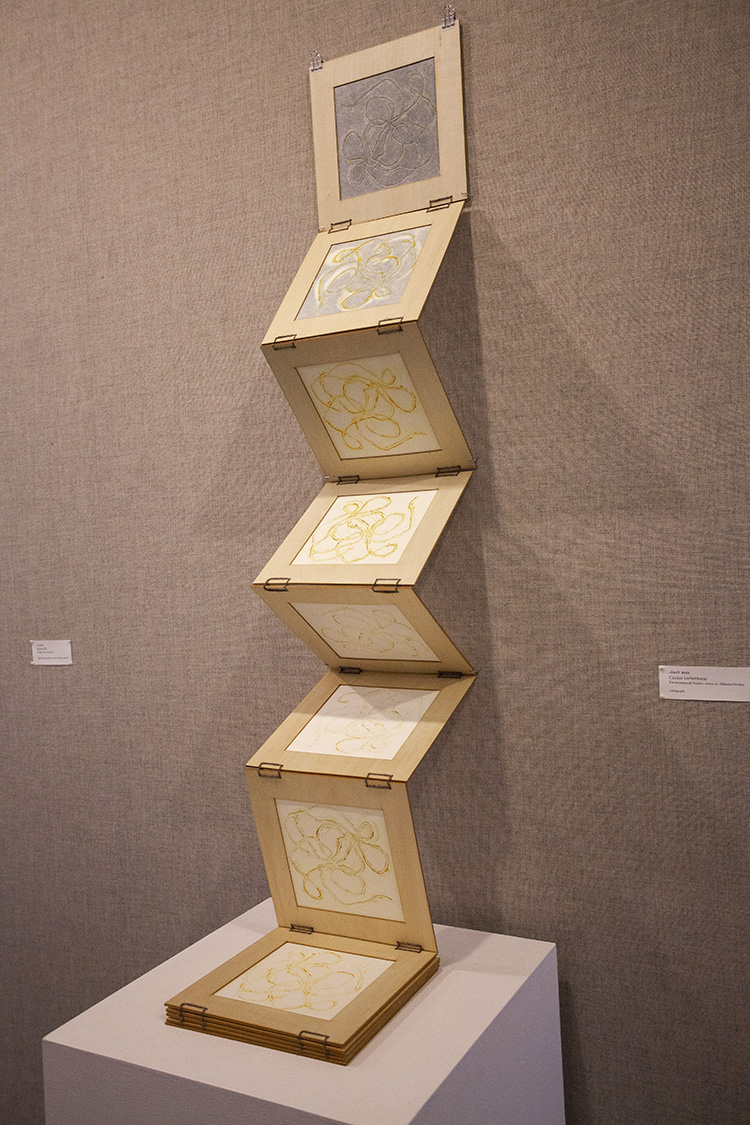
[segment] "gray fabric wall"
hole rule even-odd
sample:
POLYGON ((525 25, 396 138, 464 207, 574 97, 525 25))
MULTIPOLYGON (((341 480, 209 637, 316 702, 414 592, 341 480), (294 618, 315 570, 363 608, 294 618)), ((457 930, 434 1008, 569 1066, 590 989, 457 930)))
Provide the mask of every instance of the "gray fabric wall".
MULTIPOLYGON (((410 787, 434 919, 558 942, 570 1125, 737 1125, 750 1119, 743 1093, 743 973, 746 982, 748 705, 659 702, 657 663, 748 665, 748 23, 746 0, 464 0, 462 7, 468 152, 472 197, 432 297, 424 330, 481 468, 434 555, 420 591, 436 616, 482 670, 476 687, 410 787)), ((40 1036, 267 894, 241 766, 319 677, 321 666, 250 592, 248 585, 320 486, 320 473, 257 347, 310 241, 316 224, 306 66, 313 48, 332 58, 438 23, 440 4, 309 0, 283 8, 242 0, 5 0, 0 15, 3 57, 2 356, 2 753, 7 917, 3 927, 5 1119, 12 1125, 41 1122, 40 1036), (72 668, 31 668, 29 638, 72 638, 72 668)))

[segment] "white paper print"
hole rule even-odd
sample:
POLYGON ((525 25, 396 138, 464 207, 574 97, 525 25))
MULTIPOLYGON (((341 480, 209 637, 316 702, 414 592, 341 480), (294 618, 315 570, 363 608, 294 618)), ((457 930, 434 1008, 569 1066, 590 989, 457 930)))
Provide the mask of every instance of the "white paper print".
POLYGON ((362 687, 345 685, 338 688, 288 746, 287 751, 336 755, 345 757, 393 759, 415 728, 429 706, 437 696, 438 692, 386 687, 362 687))
POLYGON ((317 1019, 330 1020, 393 964, 390 960, 286 943, 213 994, 220 997, 238 1000, 284 1011, 305 1012, 317 1019))

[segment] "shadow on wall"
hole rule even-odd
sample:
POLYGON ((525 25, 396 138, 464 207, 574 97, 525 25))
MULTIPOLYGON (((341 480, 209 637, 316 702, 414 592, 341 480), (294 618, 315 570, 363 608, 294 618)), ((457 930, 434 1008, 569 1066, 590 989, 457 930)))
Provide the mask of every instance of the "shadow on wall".
POLYGON ((495 493, 487 423, 488 401, 480 326, 471 214, 462 215, 420 322, 444 387, 480 467, 425 568, 420 591, 429 609, 480 673, 475 686, 411 782, 410 791, 433 917, 439 922, 479 929, 493 929, 499 924, 495 898, 487 889, 497 884, 507 845, 499 746, 503 734, 495 667, 485 557, 485 538, 497 539, 498 502, 495 493), (487 847, 477 863, 476 825, 490 826, 490 837, 483 835, 487 847), (472 818, 457 817, 456 810, 472 809, 472 818), (491 777, 491 783, 477 785, 477 779, 491 777))
MULTIPOLYGON (((562 850, 580 802, 598 778, 603 789, 593 796, 590 837, 600 835, 615 805, 623 823, 618 847, 630 843, 622 794, 632 762, 610 769, 606 717, 600 716, 602 686, 617 670, 609 585, 631 582, 637 597, 640 574, 628 539, 633 520, 646 525, 682 513, 687 503, 676 478, 608 384, 579 353, 567 331, 555 319, 518 262, 514 261, 477 209, 461 218, 421 323, 437 367, 478 464, 478 472, 429 562, 422 592, 429 607, 479 671, 476 686, 414 778, 411 791, 433 915, 437 921, 552 940, 575 939, 577 922, 560 900, 576 903, 581 894, 582 867, 592 839, 579 840, 584 852, 562 850), (580 560, 593 537, 588 587, 580 598, 580 560), (597 738, 587 743, 585 732, 599 729, 597 738), (552 894, 551 884, 567 889, 552 894)), ((576 1074, 576 1104, 568 1109, 578 1125, 591 1121, 568 983, 561 994, 566 1068, 576 1074)), ((632 719, 628 690, 609 702, 616 733, 641 761, 655 734, 632 719)))

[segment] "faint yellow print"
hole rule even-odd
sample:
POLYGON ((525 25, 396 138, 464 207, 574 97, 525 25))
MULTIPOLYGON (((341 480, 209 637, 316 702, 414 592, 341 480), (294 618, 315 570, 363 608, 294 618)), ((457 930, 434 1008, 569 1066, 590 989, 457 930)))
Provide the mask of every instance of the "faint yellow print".
POLYGON ((400 301, 431 227, 426 226, 338 244, 331 247, 297 315, 297 319, 329 315, 366 308, 390 305, 400 301))
POLYGON ((416 631, 402 612, 393 606, 357 605, 313 603, 291 603, 293 607, 324 640, 337 655, 342 658, 439 662, 439 658, 416 631))
POLYGON ((424 691, 396 688, 341 686, 331 696, 287 747, 288 751, 303 752, 388 760, 393 759, 437 695, 436 691, 424 691))
POLYGON ((340 497, 334 502, 293 561, 296 564, 370 564, 387 560, 395 563, 400 559, 413 534, 435 496, 437 490, 425 490, 415 493, 373 494, 340 497))
POLYGON ((437 451, 440 447, 400 355, 396 354, 333 364, 301 367, 298 371, 316 410, 326 427, 336 450, 342 458, 383 454, 437 451))
POLYGON ((296 898, 298 905, 402 921, 403 915, 392 863, 384 815, 381 810, 321 805, 301 805, 294 802, 277 800, 276 804, 296 898))
POLYGON ((394 963, 388 960, 304 946, 294 943, 286 943, 215 993, 216 996, 243 1001, 286 1011, 306 1011, 320 1019, 329 1020, 394 963))

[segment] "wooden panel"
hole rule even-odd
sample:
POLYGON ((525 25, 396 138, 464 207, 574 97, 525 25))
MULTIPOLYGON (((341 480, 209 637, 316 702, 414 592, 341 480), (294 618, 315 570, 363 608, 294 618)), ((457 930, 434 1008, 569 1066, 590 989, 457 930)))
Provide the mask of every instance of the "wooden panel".
POLYGON ((278 348, 264 343, 263 352, 325 474, 334 477, 350 475, 371 478, 429 473, 446 466, 476 467, 417 324, 411 322, 396 332, 380 333, 375 328, 293 341, 292 346, 278 348))
POLYGON ((434 674, 443 671, 472 673, 473 669, 430 613, 412 587, 401 587, 394 593, 375 592, 370 588, 350 585, 318 586, 294 584, 283 590, 266 590, 259 584, 252 588, 281 618, 289 628, 331 667, 355 666, 365 671, 375 671, 434 674))
POLYGON ((269 344, 291 336, 308 337, 375 327, 382 322, 400 318, 405 322, 418 320, 463 207, 463 201, 435 211, 424 210, 352 225, 347 230, 321 233, 315 238, 262 343, 269 344))
POLYGON ((255 580, 254 586, 283 577, 294 583, 371 586, 376 582, 398 582, 407 586, 415 583, 472 474, 469 470, 447 477, 425 476, 381 479, 350 484, 327 483, 255 580))
MULTIPOLYGON (((432 199, 451 195, 456 198, 466 195, 466 175, 459 21, 446 31, 439 27, 324 63, 322 69, 310 73, 311 97, 320 229, 325 229, 333 222, 349 219, 356 222, 380 216, 398 214, 427 206, 432 199), (382 76, 386 81, 366 95, 373 100, 366 131, 340 137, 342 145, 348 145, 353 158, 349 171, 361 174, 364 185, 374 190, 348 197, 347 176, 342 191, 339 173, 339 142, 336 117, 335 90, 373 76, 382 76), (388 72, 434 58, 435 101, 390 94, 388 72), (395 178, 390 174, 398 164, 415 165, 409 153, 433 137, 436 128, 440 172, 427 178, 409 182, 408 169, 404 182, 386 186, 395 178), (404 153, 398 151, 399 139, 406 132, 411 143, 404 153)), ((424 153, 419 152, 416 163, 422 161, 424 153)))
POLYGON ((280 926, 309 925, 313 930, 393 944, 405 942, 435 951, 436 947, 405 784, 393 782, 391 788, 370 788, 359 778, 281 772, 280 777, 259 775, 254 769, 245 772, 269 884, 280 926))
POLYGON ((390 774, 394 781, 407 781, 476 678, 465 676, 455 680, 433 676, 366 672, 356 675, 328 672, 247 763, 247 768, 256 770, 263 763, 276 763, 290 771, 365 777, 371 772, 390 774), (325 747, 327 752, 316 752, 307 747, 316 743, 325 747), (326 705, 329 711, 336 708, 333 719, 326 717, 326 705), (394 720, 390 711, 401 708, 394 720))
POLYGON ((279 927, 175 995, 166 1004, 173 1022, 179 1023, 180 1005, 190 1005, 193 1010, 183 1010, 183 1025, 283 1049, 283 1041, 295 1038, 305 1031, 327 1036, 332 1046, 348 1045, 369 1025, 381 1026, 380 1013, 390 1018, 394 1000, 413 993, 408 986, 417 978, 421 983, 429 977, 436 966, 437 958, 434 951, 413 952, 382 943, 327 934, 290 932, 287 927, 279 927), (215 995, 220 989, 289 943, 311 950, 331 951, 351 956, 383 959, 390 962, 390 967, 330 1019, 319 1018, 308 1008, 291 1011, 215 995), (242 1035, 242 1027, 255 1034, 242 1035))
MULTIPOLYGON (((413 973, 405 985, 393 993, 371 1018, 365 1020, 343 1044, 338 1044, 318 1033, 310 1033, 310 1029, 304 1029, 296 1036, 272 1031, 244 1022, 225 1020, 208 1013, 197 1012, 193 1009, 176 1009, 168 1006, 166 1021, 168 1025, 258 1045, 346 1066, 356 1055, 418 991, 439 968, 439 958, 434 954, 427 954, 431 959, 413 973)), ((418 954, 420 961, 426 955, 418 954)))

